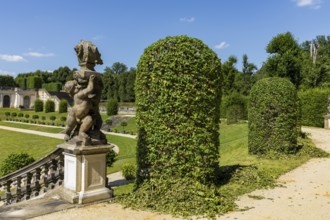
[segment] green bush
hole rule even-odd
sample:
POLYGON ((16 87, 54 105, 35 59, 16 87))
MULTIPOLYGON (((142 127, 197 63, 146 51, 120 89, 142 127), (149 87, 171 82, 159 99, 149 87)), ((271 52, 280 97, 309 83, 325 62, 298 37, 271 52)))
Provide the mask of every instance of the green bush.
POLYGON ((39 100, 41 99, 36 99, 34 103, 34 111, 37 112, 43 112, 43 101, 39 100))
POLYGON ((106 163, 107 167, 111 167, 116 160, 117 154, 113 149, 109 149, 109 150, 106 155, 106 163))
POLYGON ((24 114, 20 112, 20 114, 19 112, 17 116, 20 118, 24 116, 24 114))
POLYGON ((48 118, 52 121, 55 121, 56 120, 56 116, 53 115, 48 118))
POLYGON ((62 84, 60 83, 56 83, 52 82, 54 83, 46 83, 42 84, 42 88, 47 89, 45 90, 50 91, 59 92, 61 90, 62 86, 62 84))
POLYGON ((29 114, 25 114, 24 118, 25 117, 27 119, 31 116, 29 114))
POLYGON ((11 117, 16 117, 17 115, 17 113, 16 112, 12 112, 11 115, 11 117))
POLYGON ((9 112, 5 112, 5 116, 8 117, 9 117, 11 113, 9 112))
POLYGON ((59 105, 59 113, 66 113, 67 112, 68 104, 67 100, 63 99, 61 99, 59 105))
POLYGON ((34 162, 35 160, 33 157, 26 153, 12 153, 4 160, 0 167, 0 175, 2 175, 3 176, 13 172, 26 166, 34 162))
POLYGON ((298 117, 297 96, 295 87, 289 80, 282 78, 275 77, 271 78, 268 78, 257 81, 255 85, 251 88, 248 116, 248 125, 249 129, 248 140, 249 153, 260 155, 272 155, 278 153, 294 153, 297 149, 297 121, 298 117))
POLYGON ((116 99, 112 98, 110 98, 107 102, 107 114, 108 116, 117 115, 118 113, 118 101, 116 99))
POLYGON ((61 116, 60 119, 63 123, 64 122, 68 119, 64 116, 61 116))
POLYGON ((34 115, 33 114, 32 119, 37 120, 35 119, 39 119, 39 115, 34 115))
POLYGON ((38 89, 42 87, 42 79, 40 77, 34 76, 30 76, 28 77, 27 78, 26 83, 27 89, 38 89))
POLYGON ((247 97, 244 96, 238 93, 233 93, 227 97, 224 103, 225 107, 227 122, 227 124, 231 124, 239 122, 241 120, 247 120, 247 97))
POLYGON ((135 164, 127 163, 129 164, 124 164, 122 169, 122 173, 125 178, 125 179, 130 180, 134 179, 136 176, 136 166, 135 164))
POLYGON ((328 97, 330 94, 330 89, 320 88, 316 88, 314 89, 310 89, 305 91, 301 91, 297 93, 299 98, 301 111, 300 110, 301 118, 301 124, 306 126, 323 127, 324 125, 324 120, 323 116, 327 114, 328 109, 328 97))
POLYGON ((54 101, 48 99, 45 104, 45 113, 54 112, 55 112, 55 105, 54 101))
MULTIPOLYGON (((138 163, 136 184, 137 188, 132 199, 137 206, 146 206, 163 211, 164 203, 174 205, 176 209, 167 209, 168 212, 180 213, 187 212, 191 215, 205 213, 217 213, 219 205, 217 199, 219 195, 206 192, 216 179, 216 171, 218 167, 219 151, 219 126, 220 112, 219 107, 221 96, 221 65, 217 55, 200 40, 183 36, 176 36, 163 39, 146 48, 138 63, 135 88, 136 94, 137 114, 136 118, 139 131, 138 137, 137 156, 138 163), (182 203, 177 196, 171 196, 173 189, 173 185, 180 185, 188 182, 192 185, 203 185, 199 201, 194 200, 189 203, 182 203), (191 203, 199 204, 202 200, 205 204, 201 206, 196 205, 192 206, 191 203), (207 198, 202 195, 212 194, 207 198)), ((176 194, 195 194, 196 190, 192 188, 181 188, 181 191, 176 194)))

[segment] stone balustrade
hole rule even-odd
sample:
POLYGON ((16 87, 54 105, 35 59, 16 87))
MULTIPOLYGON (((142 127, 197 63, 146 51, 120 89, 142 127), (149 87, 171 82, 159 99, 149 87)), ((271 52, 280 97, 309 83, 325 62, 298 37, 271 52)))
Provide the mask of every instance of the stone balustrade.
POLYGON ((0 201, 2 201, 6 204, 9 204, 31 199, 45 193, 50 190, 58 186, 62 185, 64 176, 64 162, 63 149, 58 148, 43 158, 19 170, 0 178, 0 201))

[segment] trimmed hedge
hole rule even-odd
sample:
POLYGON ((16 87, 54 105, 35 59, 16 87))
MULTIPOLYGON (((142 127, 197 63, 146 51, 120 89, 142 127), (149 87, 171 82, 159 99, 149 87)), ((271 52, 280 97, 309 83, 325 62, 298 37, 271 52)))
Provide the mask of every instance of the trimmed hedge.
POLYGON ((298 92, 298 94, 300 102, 301 112, 300 111, 301 117, 301 124, 306 126, 323 127, 324 127, 324 120, 323 116, 327 114, 328 110, 328 97, 330 94, 330 89, 324 88, 314 88, 316 89, 311 89, 304 91, 302 91, 298 92))
POLYGON ((54 101, 48 99, 45 104, 45 113, 54 112, 55 112, 55 105, 54 101))
POLYGON ((68 104, 67 100, 63 99, 61 99, 59 105, 59 113, 66 113, 68 108, 68 104))
POLYGON ((137 113, 136 118, 139 131, 138 137, 137 158, 138 164, 135 196, 132 197, 132 204, 152 208, 156 210, 175 213, 183 215, 207 214, 219 212, 220 199, 219 195, 211 189, 216 178, 216 171, 218 167, 219 151, 219 126, 220 112, 219 108, 221 96, 221 64, 216 54, 201 41, 197 39, 184 36, 175 36, 160 40, 146 48, 138 63, 135 88, 136 94, 137 113), (189 182, 190 186, 201 186, 197 187, 187 187, 175 189, 176 196, 172 196, 175 186, 185 185, 189 182), (191 200, 182 202, 178 195, 189 195, 191 200))
POLYGON ((8 156, 3 162, 0 167, 0 176, 4 176, 15 171, 20 169, 34 162, 35 160, 32 156, 27 153, 13 153, 9 155, 8 156))
POLYGON ((110 116, 117 115, 118 113, 118 109, 119 105, 117 99, 111 98, 107 101, 106 111, 107 109, 107 115, 110 116))
POLYGON ((43 105, 44 105, 42 101, 40 99, 36 99, 34 103, 34 111, 37 112, 43 112, 43 105))
POLYGON ((274 77, 270 78, 267 78, 257 81, 251 90, 248 117, 249 120, 248 125, 249 128, 248 143, 249 152, 253 154, 262 155, 271 155, 274 153, 294 153, 297 149, 297 121, 298 117, 297 96, 295 86, 288 80, 283 78, 274 77))
POLYGON ((28 77, 27 78, 26 83, 27 89, 38 89, 42 87, 42 79, 39 77, 34 76, 30 76, 28 77))
POLYGON ((63 84, 54 82, 52 83, 46 83, 42 84, 42 88, 46 89, 47 91, 51 91, 58 92, 62 89, 62 85, 63 84))

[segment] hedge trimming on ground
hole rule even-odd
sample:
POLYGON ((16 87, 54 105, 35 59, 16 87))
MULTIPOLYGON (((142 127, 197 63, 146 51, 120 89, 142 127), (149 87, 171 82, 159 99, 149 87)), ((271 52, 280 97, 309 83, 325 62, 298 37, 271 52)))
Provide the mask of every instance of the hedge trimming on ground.
POLYGON ((327 114, 328 109, 328 97, 330 94, 330 89, 326 88, 313 88, 315 89, 310 89, 303 91, 298 92, 299 102, 300 100, 301 113, 300 111, 301 117, 301 124, 306 126, 323 127, 324 127, 324 120, 323 116, 327 114))
POLYGON ((257 81, 251 90, 248 115, 248 125, 249 129, 248 142, 249 152, 253 154, 262 155, 270 155, 273 153, 292 153, 296 151, 297 147, 297 121, 298 117, 297 96, 295 86, 288 80, 283 78, 274 77, 270 78, 267 78, 257 81))
POLYGON ((137 75, 135 87, 136 91, 137 114, 136 118, 139 132, 137 152, 137 173, 136 190, 129 203, 139 206, 145 205, 156 210, 186 215, 217 213, 221 204, 218 193, 213 188, 218 166, 219 150, 219 126, 220 112, 219 108, 221 96, 221 64, 216 54, 201 41, 197 39, 184 36, 175 36, 160 40, 146 48, 138 63, 137 70, 137 75), (182 199, 190 197, 190 202, 182 199), (190 187, 180 187, 175 189, 172 187, 184 186, 190 187), (175 191, 177 196, 172 196, 175 191), (187 195, 182 197, 177 195, 187 195))

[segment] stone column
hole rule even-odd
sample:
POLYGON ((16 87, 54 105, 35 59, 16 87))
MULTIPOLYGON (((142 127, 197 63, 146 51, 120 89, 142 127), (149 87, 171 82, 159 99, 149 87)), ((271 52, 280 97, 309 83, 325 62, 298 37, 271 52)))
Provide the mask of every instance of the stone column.
POLYGON ((330 114, 328 114, 324 116, 324 128, 326 129, 330 129, 330 114))
POLYGON ((58 146, 60 148, 64 149, 64 191, 62 198, 72 203, 76 203, 83 204, 108 199, 112 197, 112 191, 105 186, 107 186, 106 169, 106 154, 112 146, 110 145, 83 146, 83 147, 66 143, 58 146))

